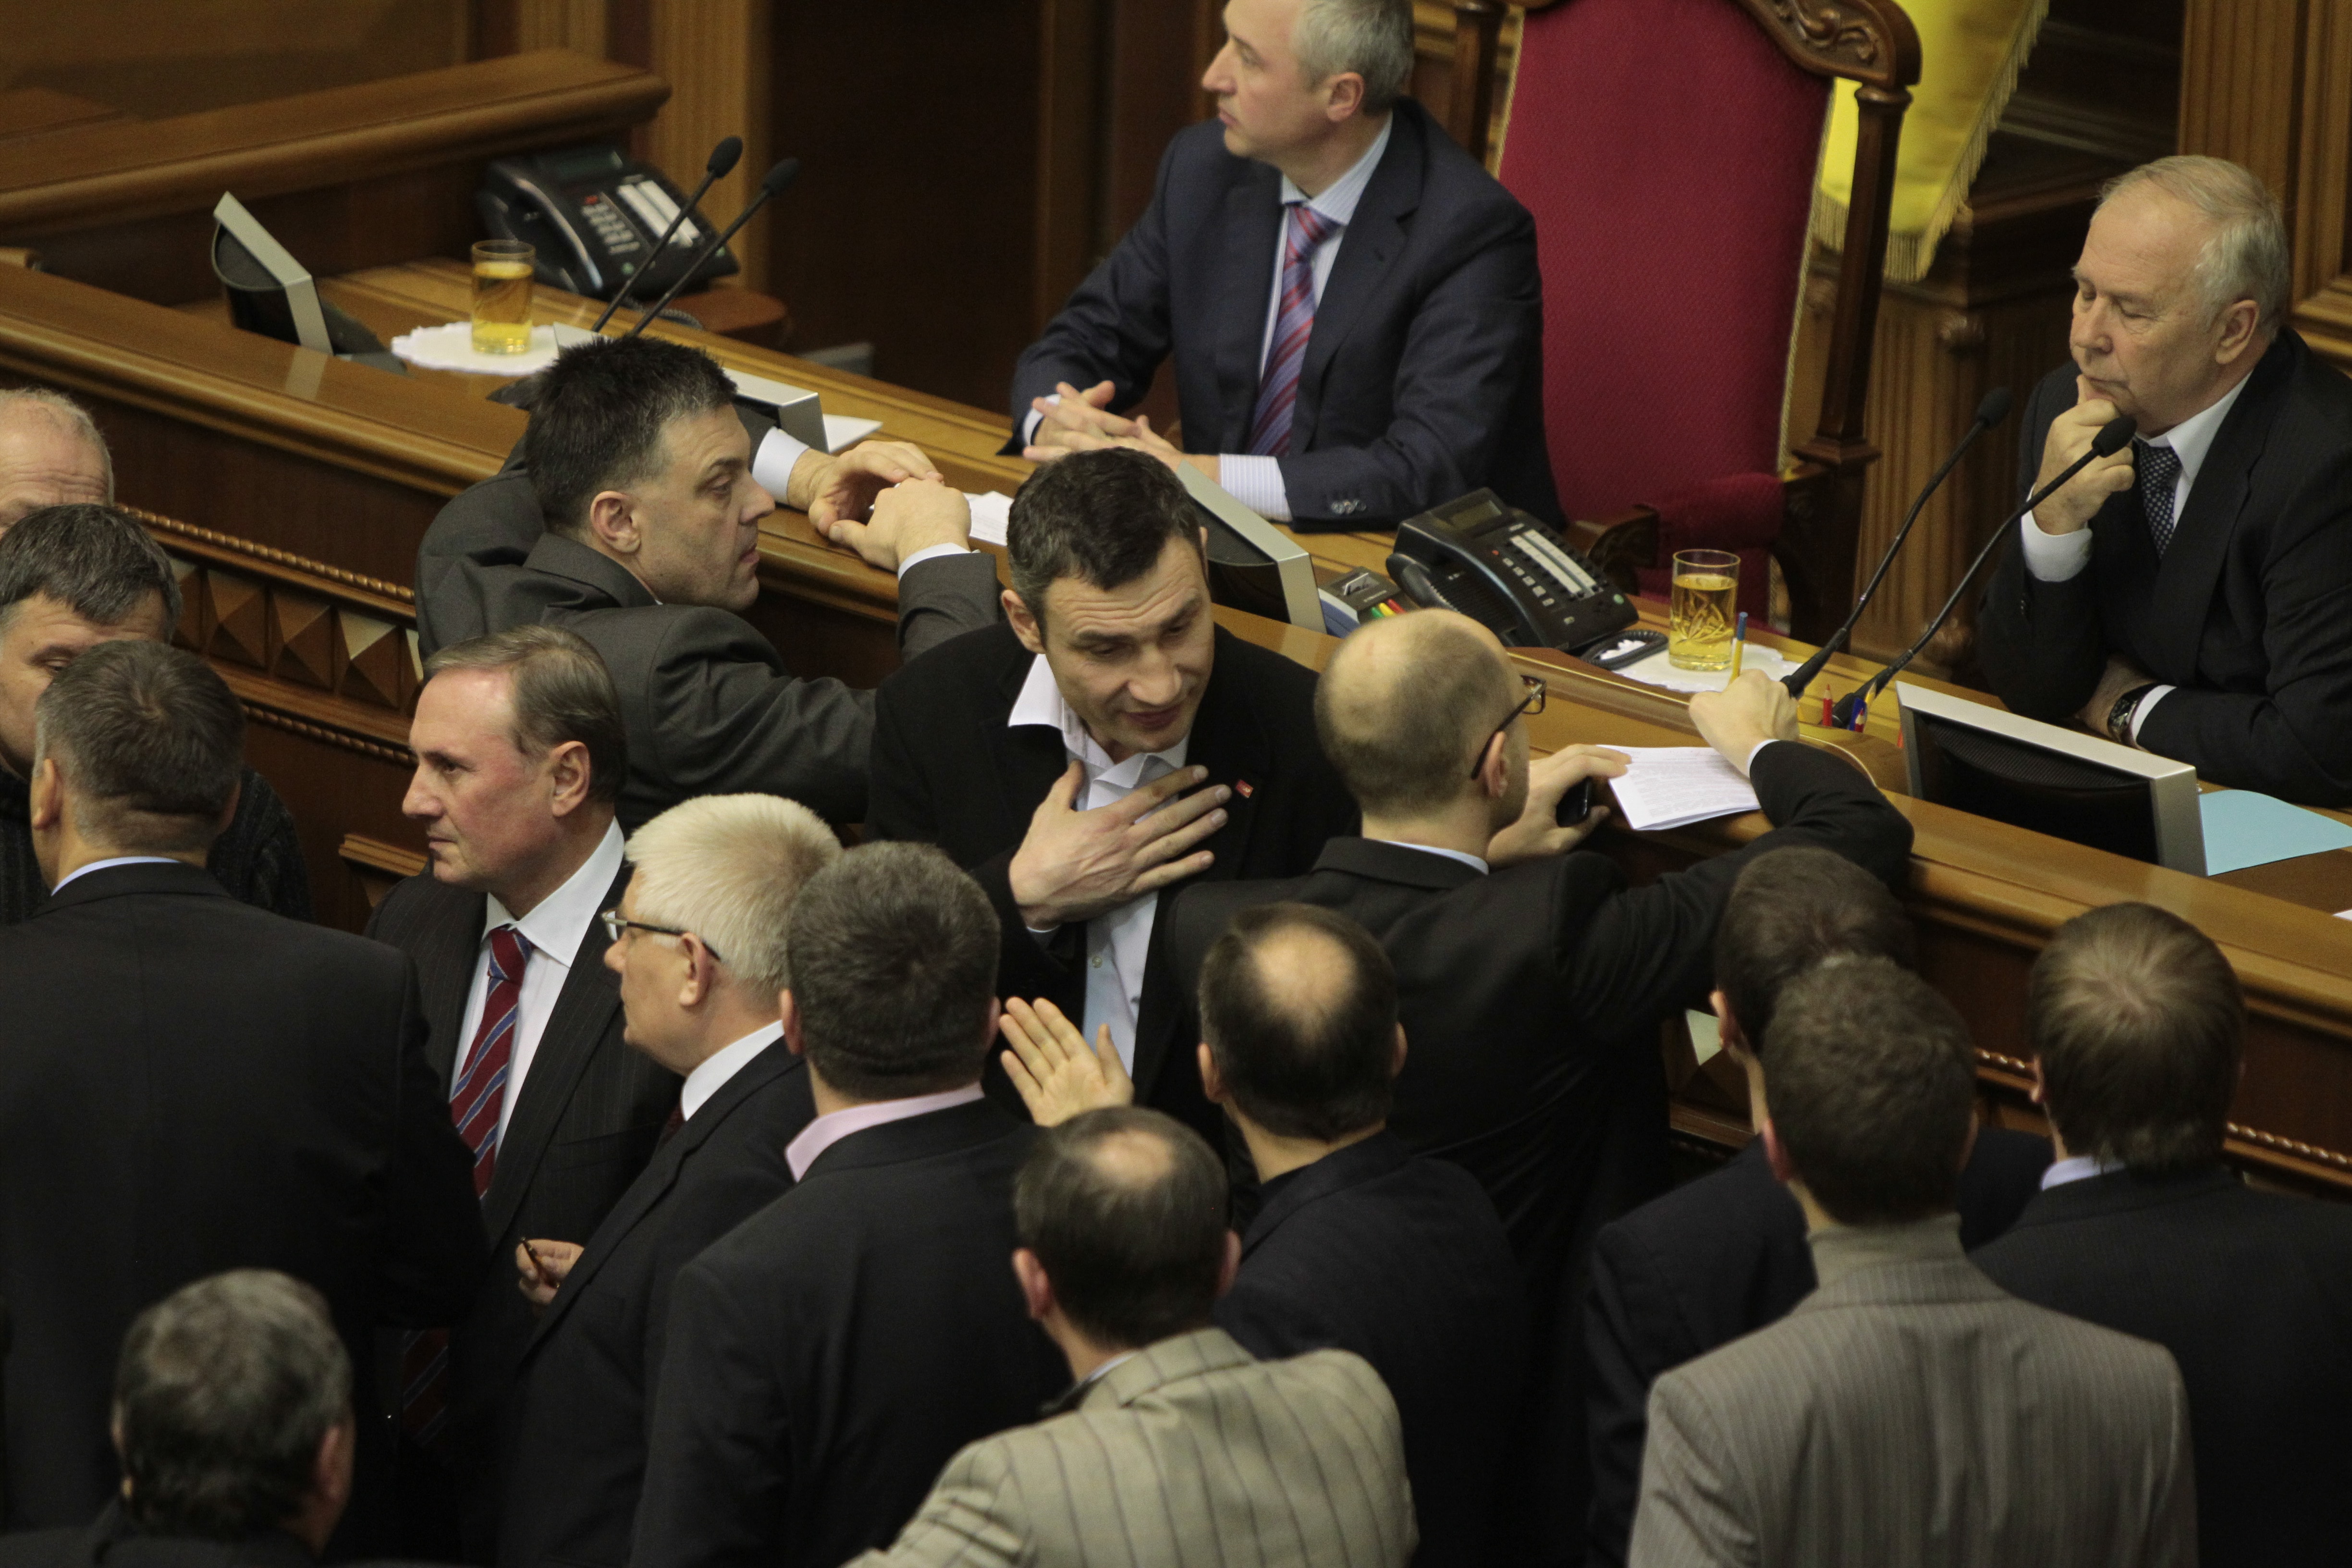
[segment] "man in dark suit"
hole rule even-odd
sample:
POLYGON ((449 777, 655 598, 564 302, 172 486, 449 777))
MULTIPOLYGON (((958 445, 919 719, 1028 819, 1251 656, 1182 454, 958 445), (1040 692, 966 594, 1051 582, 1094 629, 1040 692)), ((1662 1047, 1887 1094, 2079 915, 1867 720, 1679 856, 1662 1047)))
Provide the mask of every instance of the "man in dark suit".
POLYGON ((833 1568, 860 1552, 887 1545, 920 1504, 944 1463, 966 1443, 1029 1420, 1064 1382, 1059 1355, 1033 1325, 1012 1268, 1013 1176, 1037 1133, 986 1100, 977 1083, 995 1022, 996 921, 985 895, 935 848, 878 843, 851 850, 801 888, 787 933, 793 983, 782 1006, 786 1040, 803 1057, 817 1116, 784 1151, 796 1184, 688 1266, 677 1278, 631 1563, 639 1568, 833 1568))
MULTIPOLYGON (((26 515, 0 540, 0 925, 25 920, 42 903, 47 891, 34 852, 27 792, 35 739, 35 705, 56 672, 90 646, 126 637, 168 640, 180 620, 183 601, 173 563, 135 519, 110 505, 79 504, 47 507, 26 515)), ((235 898, 292 919, 310 920, 311 906, 305 864, 292 816, 262 774, 246 765, 241 772, 235 816, 213 844, 206 868, 235 898)))
POLYGON ((1573 1555, 1585 1531, 1578 1272, 1592 1229, 1664 1185, 1664 1089, 1655 1041, 1659 1017, 1706 996, 1709 952, 1726 891, 1746 862, 1785 844, 1818 844, 1892 881, 1906 868, 1910 828, 1858 769, 1833 753, 1796 743, 1793 707, 1779 684, 1756 675, 1689 704, 1701 735, 1752 782, 1774 829, 1741 849, 1630 889, 1613 859, 1570 851, 1594 826, 1558 826, 1557 802, 1574 783, 1622 772, 1619 753, 1572 745, 1531 766, 1524 713, 1543 700, 1540 685, 1521 684, 1491 634, 1462 616, 1429 610, 1366 626, 1339 645, 1318 692, 1317 724, 1325 748, 1364 810, 1364 837, 1334 838, 1304 878, 1189 889, 1170 910, 1170 967, 1189 977, 1237 909, 1290 899, 1348 913, 1380 939, 1398 971, 1402 1022, 1415 1046, 1398 1079, 1390 1130, 1409 1147, 1463 1164, 1493 1198, 1529 1283, 1538 1432, 1522 1451, 1541 1475, 1514 1490, 1547 1512, 1538 1552, 1573 1555))
MULTIPOLYGON (((418 766, 403 809, 425 827, 431 866, 392 889, 371 920, 370 934, 415 960, 442 1100, 470 1150, 481 1226, 500 1261, 526 1237, 585 1242, 645 1165, 677 1097, 677 1076, 625 1046, 621 996, 603 961, 608 938, 597 917, 617 902, 628 878, 614 805, 626 770, 625 739, 613 685, 593 649, 569 631, 528 625, 443 649, 428 661, 410 734, 418 766)), ((406 1550, 418 1557, 488 1562, 495 1543, 500 1487, 497 1429, 532 1321, 503 1268, 493 1268, 447 1335, 413 1336, 401 1351, 404 1512, 416 1531, 406 1550)))
POLYGON ((2167 1347, 2185 1381, 2194 1452, 2200 1560, 2210 1568, 2330 1560, 2352 1539, 2352 1437, 2341 1417, 2352 1386, 2352 1214, 2336 1205, 2248 1188, 2221 1162, 2229 1110, 2242 1072, 2242 995, 2228 962, 2208 938, 2173 915, 2144 904, 2118 904, 2093 910, 2063 926, 2034 966, 2029 1002, 2038 1100, 2050 1114, 2061 1157, 2012 1230, 1973 1258, 1993 1281, 2023 1299, 2167 1347))
POLYGON ((0 1568, 97 1568, 103 1563, 153 1568, 310 1568, 325 1550, 352 1494, 355 1436, 352 1363, 319 1291, 279 1272, 248 1268, 226 1272, 188 1284, 138 1315, 126 1336, 113 1382, 112 1440, 121 1460, 121 1488, 90 1524, 0 1535, 0 1568))
POLYGON ((1218 119, 1181 132, 1162 160, 1150 208, 1020 360, 1012 386, 1013 417, 1029 458, 1051 462, 1066 452, 1119 441, 1195 465, 1255 510, 1305 529, 1381 527, 1483 486, 1545 519, 1559 521, 1543 423, 1540 375, 1541 294, 1530 215, 1405 94, 1413 65, 1413 8, 1402 0, 1229 0, 1223 12, 1228 38, 1201 83, 1218 101, 1218 119), (1184 455, 1142 420, 1124 417, 1173 354, 1184 455))
MULTIPOLYGON (((1781 1318, 1818 1285, 1801 1206, 1773 1174, 1760 1140, 1752 1140, 1729 1163, 1606 1225, 1595 1237, 1584 1321, 1591 1372, 1588 1405, 1594 1497, 1588 1562, 1622 1564, 1633 1521, 1650 1388, 1663 1373, 1781 1318)), ((1831 955, 1882 956, 1910 969, 1916 960, 1911 922, 1883 882, 1828 850, 1801 847, 1775 850, 1748 863, 1727 895, 1714 945, 1716 988, 1711 998, 1724 1049, 1748 1073, 1752 1121, 1763 1121, 1761 1043, 1781 987, 1831 955)), ((1963 1247, 1975 1247, 2006 1230, 2031 1199, 2052 1156, 2049 1140, 2012 1130, 1979 1125, 1956 1193, 1963 1247)))
POLYGON ((806 1073, 782 1040, 779 997, 789 984, 786 939, 791 906, 802 884, 841 853, 823 820, 795 802, 748 795, 702 797, 674 807, 638 830, 626 849, 634 872, 618 907, 623 931, 604 957, 619 977, 629 1045, 683 1079, 679 1121, 586 1245, 537 1238, 515 1253, 521 1285, 541 1312, 522 1361, 509 1416, 513 1434, 496 1559, 502 1568, 556 1563, 616 1568, 627 1563, 645 1464, 647 1424, 666 1337, 671 1282, 682 1266, 792 1185, 784 1150, 815 1115, 806 1073))
MULTIPOLYGON (((792 676, 767 638, 741 616, 758 598, 758 525, 775 505, 759 479, 774 442, 755 447, 725 374, 706 354, 680 345, 640 338, 576 346, 543 374, 523 447, 528 481, 512 469, 456 498, 435 522, 419 552, 419 618, 422 648, 541 621, 573 629, 599 651, 621 694, 631 769, 618 811, 625 829, 693 795, 755 791, 794 797, 837 823, 863 820, 874 697, 831 679, 792 676)), ((995 619, 994 561, 968 548, 967 506, 912 448, 896 446, 830 460, 803 450, 781 492, 870 563, 899 573, 899 646, 908 656, 995 619), (895 474, 906 480, 877 495, 875 487, 895 474), (856 518, 871 500, 872 521, 856 518)))
MULTIPOLYGON (((1014 499, 1008 535, 1013 588, 1003 599, 1010 625, 971 634, 914 663, 884 684, 877 710, 871 830, 879 837, 935 842, 975 876, 994 904, 1004 935, 997 982, 1004 997, 1048 997, 1094 1036, 1106 1028, 1146 1103, 1176 1115, 1222 1142, 1222 1120, 1202 1096, 1191 1037, 1179 1037, 1184 1000, 1162 963, 1156 929, 1162 891, 1184 880, 1291 875, 1307 867, 1330 836, 1352 830, 1357 814, 1313 735, 1312 671, 1215 627, 1201 538, 1188 496, 1173 475, 1139 453, 1108 451, 1076 455, 1034 476, 1014 499)), ((1010 1085, 992 1074, 989 1087, 1017 1108, 1010 1085)))
MULTIPOLYGON (((118 1468, 108 1438, 109 1391, 122 1335, 138 1310, 187 1282, 229 1268, 276 1268, 318 1289, 360 1365, 378 1324, 426 1325, 461 1310, 482 1276, 483 1247, 466 1178, 467 1158, 427 1066, 412 965, 378 945, 266 913, 231 899, 203 868, 208 847, 234 809, 244 718, 227 686, 194 654, 129 638, 89 648, 58 674, 40 701, 30 813, 36 847, 55 891, 31 919, 0 932, 0 1298, 7 1303, 5 1492, 12 1527, 87 1523, 117 1489, 118 1468)), ((383 1548, 390 1533, 391 1458, 371 1380, 359 1387, 358 1481, 341 1545, 383 1548)))
POLYGON ((2252 173, 2220 159, 2171 156, 2132 172, 2109 185, 2077 265, 2071 363, 2045 377, 2030 400, 2020 453, 2021 500, 2081 457, 2102 426, 2122 415, 2138 423, 2133 450, 2094 462, 2020 523, 2021 536, 1985 594, 1977 647, 1994 689, 2014 710, 2052 721, 2077 718, 2095 733, 2196 765, 2202 777, 2319 805, 2352 805, 2352 731, 2340 719, 2352 701, 2352 381, 2317 359, 2283 320, 2289 302, 2289 250, 2278 204, 2252 173))

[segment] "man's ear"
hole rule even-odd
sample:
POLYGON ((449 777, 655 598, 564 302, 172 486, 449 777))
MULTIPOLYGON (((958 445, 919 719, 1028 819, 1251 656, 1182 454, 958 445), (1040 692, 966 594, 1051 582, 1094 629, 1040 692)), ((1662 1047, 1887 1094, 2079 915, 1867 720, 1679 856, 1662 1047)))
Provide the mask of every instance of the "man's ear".
POLYGON ((1391 1068, 1391 1079, 1401 1076, 1408 1057, 1408 1046, 1406 1031, 1401 1021, 1395 1027, 1391 1068))
POLYGON ((591 542, 615 554, 629 556, 638 553, 645 546, 644 533, 635 515, 635 500, 625 491, 605 490, 598 492, 588 504, 585 531, 591 542))
POLYGON ((1507 731, 1491 735, 1482 753, 1476 780, 1485 797, 1494 800, 1501 800, 1508 791, 1510 779, 1510 760, 1508 736, 1507 731))
POLYGON ((1224 1234, 1224 1246, 1215 1293, 1221 1299, 1230 1291, 1236 1277, 1241 1258, 1241 1240, 1237 1234, 1229 1228, 1224 1234))
POLYGON ((1045 648, 1041 626, 1020 595, 1008 587, 1001 592, 1001 601, 1007 621, 1023 647, 1033 655, 1044 654, 1045 648))
POLYGON ((2031 1061, 2032 1081, 2029 1095, 2031 1102, 2043 1109, 2045 1114, 2048 1109, 2046 1081, 2041 1058, 2037 1056, 2031 1061))
POLYGON ((1327 118, 1335 123, 1362 113, 1365 96, 1365 82, 1360 72, 1341 72, 1332 78, 1327 87, 1327 118))
POLYGON ((1709 997, 1710 1005, 1718 1021, 1718 1035, 1721 1045, 1738 1058, 1744 1058, 1753 1055, 1752 1047, 1730 1005, 1727 994, 1719 988, 1711 992, 1709 997))
POLYGON ((2215 348, 2215 363, 2224 365, 2232 363, 2252 348, 2255 339, 2259 319, 2259 307, 2252 300, 2242 300, 2232 304, 2223 314, 2215 348))
POLYGON ((787 989, 779 993, 778 1003, 784 1040, 790 1051, 796 1056, 805 1056, 805 1047, 803 1036, 803 1026, 793 992, 787 989))
POLYGON ((1211 1047, 1204 1041, 1196 1047, 1199 1071, 1205 1098, 1212 1103, 1221 1106, 1231 1106, 1230 1093, 1223 1082, 1211 1047))
POLYGON ((1791 1184, 1799 1173, 1779 1137, 1774 1123, 1768 1118, 1760 1122, 1756 1135, 1764 1140, 1767 1159, 1775 1179, 1785 1184, 1791 1184))
POLYGON ((679 940, 687 959, 686 970, 677 994, 677 1005, 683 1009, 692 1009, 711 996, 721 984, 717 962, 709 948, 698 936, 690 933, 679 940))
POLYGON ((1042 1322, 1055 1310, 1056 1303, 1051 1284, 1040 1260, 1031 1249, 1020 1247, 1013 1255, 1013 1267, 1023 1292, 1027 1311, 1032 1320, 1042 1322))
POLYGON ((312 1485, 315 1495, 339 1514, 348 1503, 352 1487, 356 1427, 352 1420, 348 1418, 332 1426, 321 1438, 314 1461, 312 1485))
POLYGON ((570 816, 588 802, 593 784, 593 768, 585 743, 575 741, 561 742, 549 752, 546 765, 551 814, 559 817, 570 816))
POLYGON ((37 829, 47 829, 58 826, 63 816, 65 794, 61 773, 54 758, 44 756, 37 762, 29 794, 29 814, 31 826, 37 829))

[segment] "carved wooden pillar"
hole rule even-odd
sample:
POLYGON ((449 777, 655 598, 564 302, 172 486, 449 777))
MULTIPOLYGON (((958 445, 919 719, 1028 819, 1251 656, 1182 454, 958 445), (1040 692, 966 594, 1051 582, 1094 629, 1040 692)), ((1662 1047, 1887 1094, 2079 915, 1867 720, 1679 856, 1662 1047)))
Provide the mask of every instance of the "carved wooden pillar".
POLYGON ((1451 88, 1447 101, 1447 130, 1474 158, 1486 163, 1493 113, 1498 36, 1506 7, 1502 0, 1459 0, 1452 6, 1456 18, 1451 88))

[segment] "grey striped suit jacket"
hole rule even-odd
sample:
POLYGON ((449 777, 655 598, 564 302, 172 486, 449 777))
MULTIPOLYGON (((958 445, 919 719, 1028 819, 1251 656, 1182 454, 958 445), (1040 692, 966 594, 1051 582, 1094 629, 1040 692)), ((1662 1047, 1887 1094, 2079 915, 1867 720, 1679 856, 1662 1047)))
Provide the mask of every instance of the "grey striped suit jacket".
POLYGON ((2194 1499, 2185 1392, 2169 1353, 2160 1347, 2016 1300, 1959 1255, 1954 1229, 1949 1254, 1861 1268, 1807 1296, 1788 1317, 1661 1377, 1654 1387, 1631 1560, 1633 1568, 1680 1568, 1683 1564, 1901 1565, 2166 1568, 2196 1563, 2194 1499))
POLYGON ((930 1568, 934 1565, 1024 1564, 1025 1568, 1404 1568, 1417 1542, 1395 1404, 1370 1364, 1349 1352, 1321 1351, 1282 1361, 1258 1362, 1221 1330, 1207 1329, 1161 1341, 1113 1367, 1085 1391, 1074 1410, 968 1445, 949 1463, 930 1495, 888 1552, 866 1552, 851 1568, 930 1568))

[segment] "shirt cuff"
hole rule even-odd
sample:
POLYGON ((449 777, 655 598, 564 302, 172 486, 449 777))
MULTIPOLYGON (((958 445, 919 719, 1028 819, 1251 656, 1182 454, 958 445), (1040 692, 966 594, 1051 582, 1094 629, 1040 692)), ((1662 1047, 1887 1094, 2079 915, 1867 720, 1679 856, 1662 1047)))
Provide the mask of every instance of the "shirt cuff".
POLYGON ((1779 742, 1779 737, 1770 737, 1756 744, 1750 751, 1742 764, 1740 770, 1743 774, 1751 774, 1754 762, 1763 750, 1779 742))
POLYGON ((2021 542, 2027 569, 2037 581, 2058 584, 2075 577, 2087 566, 2092 553, 2093 538, 2089 529, 2077 530, 2074 533, 2055 535, 2042 531, 2031 511, 2021 520, 2021 542))
MULTIPOLYGON (((1021 426, 1022 442, 1024 447, 1034 444, 1034 433, 1043 417, 1042 413, 1033 408, 1024 417, 1021 426)), ((1059 394, 1047 396, 1047 402, 1058 405, 1060 399, 1059 394)))
POLYGON ((754 480, 782 505, 790 488, 790 477, 801 457, 814 449, 778 428, 768 433, 753 456, 751 469, 754 480))
POLYGON ((1272 521, 1288 521, 1292 519, 1279 458, 1271 456, 1220 454, 1217 484, 1243 504, 1272 521))
POLYGON ((971 552, 967 548, 950 543, 942 543, 922 549, 903 559, 898 565, 897 574, 901 581, 910 569, 925 562, 946 557, 964 555, 971 552))
POLYGON ((2164 696, 2175 689, 2175 685, 2160 684, 2154 687, 2137 703, 2133 712, 2130 731, 2132 744, 2138 745, 2141 732, 2149 714, 2164 696))

